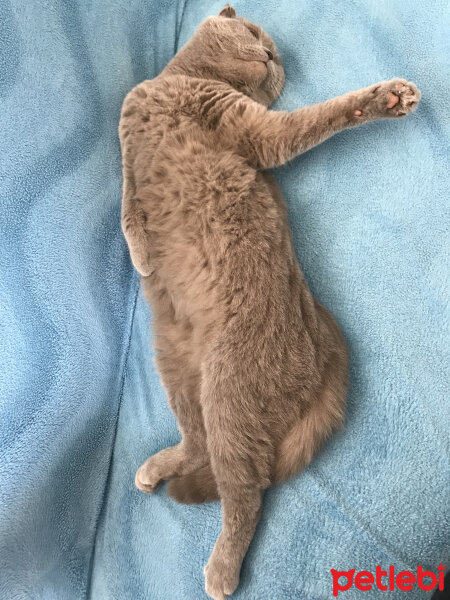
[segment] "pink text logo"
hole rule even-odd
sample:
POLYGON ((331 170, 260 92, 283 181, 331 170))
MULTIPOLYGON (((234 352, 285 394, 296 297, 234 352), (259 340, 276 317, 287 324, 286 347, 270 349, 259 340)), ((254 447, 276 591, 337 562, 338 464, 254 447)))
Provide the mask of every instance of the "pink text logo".
POLYGON ((331 573, 333 580, 333 596, 337 597, 339 593, 349 590, 352 586, 361 591, 367 591, 371 590, 375 587, 381 591, 393 591, 397 589, 404 591, 413 590, 415 586, 424 591, 430 591, 435 589, 444 590, 444 576, 445 566, 441 564, 437 568, 437 574, 431 571, 423 570, 422 566, 418 566, 416 573, 409 571, 402 571, 395 573, 394 566, 389 566, 387 570, 383 570, 381 566, 376 565, 375 574, 369 571, 362 571, 355 573, 355 568, 348 571, 338 571, 331 568, 331 573))

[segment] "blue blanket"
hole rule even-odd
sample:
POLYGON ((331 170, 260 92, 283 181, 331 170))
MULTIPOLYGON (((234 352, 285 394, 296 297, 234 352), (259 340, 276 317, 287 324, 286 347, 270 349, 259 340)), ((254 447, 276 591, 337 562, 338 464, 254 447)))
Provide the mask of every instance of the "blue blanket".
MULTIPOLYGON (((138 492, 133 484, 135 469, 152 453, 178 440, 177 428, 152 363, 150 313, 141 296, 120 229, 121 174, 117 127, 122 99, 133 85, 158 73, 204 18, 219 11, 223 3, 203 0, 96 0, 28 2, 5 0, 0 4, 1 39, 0 280, 0 596, 4 600, 205 600, 202 571, 220 528, 220 504, 184 507, 167 498, 164 486, 151 497, 138 492)), ((450 16, 446 0, 341 0, 260 0, 237 0, 236 11, 263 25, 279 43, 288 79, 277 109, 295 109, 396 75, 415 81, 424 95, 418 110, 408 119, 375 123, 342 133, 276 172, 287 199, 297 254, 313 293, 332 311, 343 330, 351 350, 351 379, 347 424, 304 473, 267 493, 261 521, 243 567, 240 586, 233 598, 245 600, 327 600, 333 596, 330 569, 375 571, 376 564, 415 571, 418 565, 436 572, 437 563, 450 561, 449 316, 448 307, 450 80, 450 16)), ((382 594, 375 588, 367 597, 404 598, 401 590, 382 594)), ((338 597, 361 598, 355 585, 338 597)), ((415 588, 410 597, 427 599, 431 593, 415 588)))

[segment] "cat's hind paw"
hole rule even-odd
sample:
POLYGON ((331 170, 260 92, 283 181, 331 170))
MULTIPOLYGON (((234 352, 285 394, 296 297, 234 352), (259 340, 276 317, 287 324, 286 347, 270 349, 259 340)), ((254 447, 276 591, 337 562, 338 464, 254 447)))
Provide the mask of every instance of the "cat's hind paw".
POLYGON ((146 493, 149 494, 153 493, 162 481, 163 479, 160 474, 158 468, 152 464, 151 459, 148 459, 137 471, 135 477, 135 484, 137 488, 146 493))
POLYGON ((233 571, 233 568, 224 561, 218 560, 214 556, 214 552, 204 569, 205 581, 205 588, 208 595, 215 600, 226 600, 236 589, 239 583, 239 571, 233 571))

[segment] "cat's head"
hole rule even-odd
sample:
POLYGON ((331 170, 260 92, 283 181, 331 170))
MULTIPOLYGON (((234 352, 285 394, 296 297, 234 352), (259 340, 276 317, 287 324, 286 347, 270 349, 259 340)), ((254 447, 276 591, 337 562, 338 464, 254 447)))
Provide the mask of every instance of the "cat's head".
POLYGON ((189 61, 190 73, 198 69, 198 76, 208 76, 227 82, 256 101, 266 106, 271 105, 280 94, 284 83, 284 72, 276 46, 268 34, 257 25, 237 15, 233 7, 227 5, 218 15, 207 19, 199 26, 195 34, 182 51, 183 55, 183 62, 189 61))

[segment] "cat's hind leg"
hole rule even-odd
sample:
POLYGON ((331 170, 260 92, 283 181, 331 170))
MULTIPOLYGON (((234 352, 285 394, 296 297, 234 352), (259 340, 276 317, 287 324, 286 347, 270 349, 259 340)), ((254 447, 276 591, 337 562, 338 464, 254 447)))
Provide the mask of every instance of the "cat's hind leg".
POLYGON ((162 481, 185 475, 197 470, 209 461, 201 411, 196 394, 195 388, 183 388, 182 373, 180 373, 180 380, 177 386, 165 384, 170 404, 177 418, 179 429, 182 435, 182 439, 179 444, 162 450, 146 460, 137 471, 135 478, 135 484, 141 490, 147 493, 152 493, 162 481))
POLYGON ((174 478, 169 482, 168 489, 168 495, 181 504, 196 504, 215 501, 220 499, 216 480, 210 462, 193 472, 174 478))
POLYGON ((220 365, 213 365, 211 370, 216 373, 209 375, 207 369, 202 381, 202 392, 201 396, 211 464, 222 506, 222 529, 205 569, 205 585, 207 593, 215 600, 223 600, 235 590, 238 584, 241 565, 250 543, 260 516, 263 492, 269 486, 274 462, 274 445, 270 435, 265 430, 244 374, 235 369, 232 379, 226 376, 220 365))
POLYGON ((176 318, 174 309, 168 294, 161 290, 152 301, 154 317, 156 361, 168 398, 169 404, 177 419, 182 438, 179 444, 165 449, 147 459, 136 473, 135 483, 138 488, 147 493, 152 493, 162 481, 188 474, 198 469, 210 461, 206 445, 206 436, 200 402, 200 374, 192 355, 194 346, 191 325, 185 320, 176 318))
POLYGON ((137 470, 135 478, 135 485, 142 491, 148 493, 152 493, 162 481, 188 474, 201 467, 204 459, 184 438, 179 444, 162 450, 156 454, 147 459, 143 465, 137 470))

